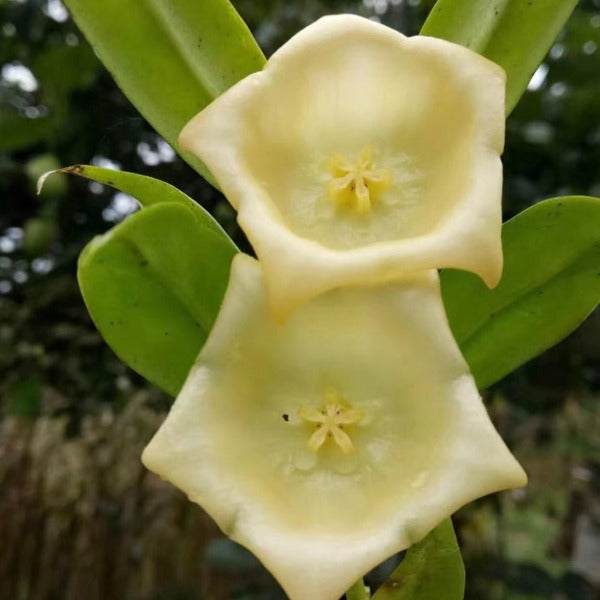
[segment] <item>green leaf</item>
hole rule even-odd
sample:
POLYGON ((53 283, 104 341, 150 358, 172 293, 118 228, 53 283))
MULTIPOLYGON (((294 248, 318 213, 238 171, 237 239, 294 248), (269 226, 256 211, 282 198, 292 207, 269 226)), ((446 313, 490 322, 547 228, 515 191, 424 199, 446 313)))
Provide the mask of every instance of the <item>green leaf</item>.
POLYGON ((117 355, 150 381, 174 396, 179 391, 215 320, 227 285, 230 263, 236 251, 235 246, 223 232, 198 219, 198 213, 180 203, 166 202, 151 206, 133 215, 103 236, 96 237, 84 250, 79 259, 78 276, 80 286, 89 314, 107 342, 117 355))
POLYGON ((446 271, 441 274, 443 297, 452 331, 476 379, 479 388, 486 388, 522 364, 558 342, 575 329, 600 301, 600 199, 585 197, 563 197, 540 202, 509 221, 503 226, 504 274, 498 287, 491 291, 475 275, 460 271, 446 271))
POLYGON ((46 172, 40 177, 37 184, 37 194, 41 194, 47 179, 57 173, 61 173, 77 175, 115 188, 134 197, 143 208, 161 203, 176 203, 188 207, 194 214, 201 225, 221 234, 226 235, 222 228, 214 218, 198 204, 188 196, 173 186, 161 180, 129 172, 80 164, 46 172))
POLYGON ((346 592, 345 596, 347 600, 368 600, 371 598, 369 589, 364 583, 363 578, 361 578, 352 585, 346 592))
MULTIPOLYGON (((74 19, 120 87, 140 112, 174 148, 178 149, 177 138, 182 128, 193 116, 240 79, 262 68, 265 59, 250 32, 228 0, 103 0, 97 3, 86 0, 65 0, 74 19)), ((188 152, 182 156, 204 176, 211 180, 208 170, 188 152)))
POLYGON ((421 30, 421 34, 445 39, 468 47, 502 66, 507 74, 506 113, 510 113, 527 87, 528 82, 577 4, 577 0, 438 0, 421 30))
POLYGON ((465 579, 464 567, 451 520, 448 518, 421 541, 410 548, 400 565, 374 595, 372 600, 462 600, 464 595, 465 579))

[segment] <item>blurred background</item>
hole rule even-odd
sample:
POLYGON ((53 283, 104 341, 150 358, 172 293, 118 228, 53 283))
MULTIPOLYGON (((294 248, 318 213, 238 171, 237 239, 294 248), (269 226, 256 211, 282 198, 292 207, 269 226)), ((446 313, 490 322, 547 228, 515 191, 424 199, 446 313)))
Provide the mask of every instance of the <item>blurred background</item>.
MULTIPOLYGON (((76 259, 84 244, 137 209, 132 198, 105 186, 62 175, 50 178, 41 197, 35 196, 35 180, 46 170, 81 162, 139 172, 171 182, 209 209, 240 245, 246 247, 229 204, 173 153, 123 96, 75 26, 61 0, 0 0, 0 600, 159 599, 262 600, 284 598, 275 584, 250 555, 221 536, 210 520, 173 488, 142 469, 140 451, 158 427, 172 401, 122 364, 107 348, 88 317, 76 285, 76 259)), ((455 520, 467 568, 468 600, 584 600, 600 598, 600 315, 597 311, 573 336, 484 393, 493 420, 531 477, 529 488, 480 500, 460 511, 455 520)), ((507 218, 542 199, 565 194, 600 195, 600 0, 582 0, 507 123, 504 207, 507 218)), ((425 0, 233 0, 268 56, 299 29, 326 13, 353 12, 379 20, 407 34, 416 34, 434 2, 425 0)), ((392 560, 367 578, 375 587, 393 565, 392 560)))

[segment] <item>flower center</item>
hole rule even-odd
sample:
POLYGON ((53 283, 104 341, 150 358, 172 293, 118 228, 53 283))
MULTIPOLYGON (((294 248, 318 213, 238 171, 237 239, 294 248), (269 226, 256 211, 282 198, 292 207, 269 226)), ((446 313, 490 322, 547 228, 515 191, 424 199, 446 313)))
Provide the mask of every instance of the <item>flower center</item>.
POLYGON ((356 212, 363 214, 369 212, 373 203, 391 186, 393 178, 391 170, 383 168, 376 168, 373 159, 373 149, 368 145, 361 152, 358 159, 354 162, 348 161, 337 153, 332 154, 329 161, 329 170, 333 177, 326 187, 328 196, 336 205, 348 207, 356 212))
POLYGON ((307 445, 310 450, 314 452, 318 451, 328 439, 332 439, 341 449, 345 453, 352 451, 354 447, 350 437, 344 428, 355 424, 364 417, 362 411, 352 408, 347 401, 332 388, 328 388, 323 395, 323 406, 319 409, 312 407, 301 406, 298 411, 301 418, 308 422, 316 425, 315 429, 308 441, 307 445))

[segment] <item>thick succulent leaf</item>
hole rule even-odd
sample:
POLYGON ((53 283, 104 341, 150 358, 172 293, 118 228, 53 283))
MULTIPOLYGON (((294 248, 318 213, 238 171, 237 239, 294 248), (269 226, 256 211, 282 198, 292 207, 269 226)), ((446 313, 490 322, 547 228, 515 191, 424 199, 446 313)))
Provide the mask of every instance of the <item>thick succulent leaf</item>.
POLYGON ((78 267, 79 284, 88 310, 94 322, 115 353, 143 376, 172 395, 178 392, 205 340, 217 314, 227 285, 230 263, 237 249, 226 235, 201 221, 193 210, 177 203, 168 202, 151 206, 137 213, 104 235, 94 239, 81 254, 78 267))
MULTIPOLYGON (((65 0, 74 19, 118 84, 140 112, 174 148, 178 149, 177 138, 185 123, 215 98, 240 79, 263 67, 264 58, 253 37, 228 0, 103 0, 97 3, 86 0, 65 0)), ((189 153, 183 157, 206 177, 210 177, 206 168, 189 153)))
POLYGON ((362 578, 354 583, 351 588, 348 589, 345 595, 346 600, 368 600, 371 598, 369 586, 365 586, 363 579, 362 578))
POLYGON ((503 228, 503 239, 505 266, 501 283, 493 290, 488 289, 477 277, 466 272, 448 271, 442 273, 442 290, 447 313, 452 330, 480 388, 487 387, 527 361, 558 342, 575 329, 600 301, 600 199, 585 197, 566 197, 548 200, 535 205, 506 223, 503 228))
POLYGON ((421 30, 421 34, 445 39, 466 46, 492 60, 504 68, 507 74, 506 112, 510 113, 527 87, 528 82, 577 4, 576 0, 438 0, 421 30))
POLYGON ((194 214, 199 224, 221 234, 226 235, 216 220, 198 204, 188 196, 173 186, 161 180, 139 174, 89 165, 79 164, 44 173, 39 179, 37 186, 37 194, 41 193, 47 179, 56 173, 74 174, 115 188, 134 197, 143 208, 161 203, 176 203, 188 207, 194 214))
POLYGON ((462 600, 464 595, 465 579, 464 566, 453 528, 451 519, 447 519, 420 542, 411 547, 398 567, 375 594, 373 600, 462 600))

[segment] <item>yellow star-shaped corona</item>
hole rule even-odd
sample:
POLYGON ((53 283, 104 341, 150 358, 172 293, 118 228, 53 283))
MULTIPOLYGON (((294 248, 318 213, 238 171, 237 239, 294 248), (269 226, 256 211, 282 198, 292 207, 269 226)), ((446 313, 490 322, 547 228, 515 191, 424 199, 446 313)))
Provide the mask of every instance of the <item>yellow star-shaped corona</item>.
POLYGON ((327 187, 328 197, 338 205, 347 207, 354 210, 358 213, 368 213, 371 209, 372 203, 378 199, 392 185, 393 177, 391 169, 376 168, 373 159, 373 149, 369 145, 362 150, 357 162, 350 162, 337 153, 332 154, 329 163, 330 171, 333 176, 327 187))
POLYGON ((343 427, 355 424, 363 418, 362 411, 350 407, 343 397, 339 396, 334 388, 329 388, 324 392, 323 407, 319 409, 312 407, 301 406, 298 412, 300 417, 307 422, 316 424, 315 430, 308 441, 308 448, 314 452, 318 451, 327 439, 333 439, 345 454, 352 451, 354 447, 350 437, 343 427))

